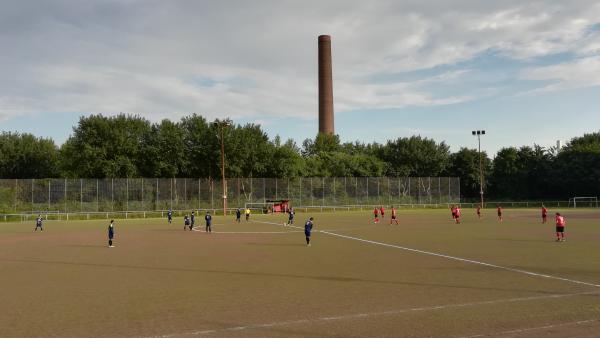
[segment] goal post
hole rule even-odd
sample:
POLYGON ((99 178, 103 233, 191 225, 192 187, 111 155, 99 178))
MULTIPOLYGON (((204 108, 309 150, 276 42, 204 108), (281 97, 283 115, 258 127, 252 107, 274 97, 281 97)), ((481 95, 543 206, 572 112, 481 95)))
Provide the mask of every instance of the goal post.
POLYGON ((597 208, 598 206, 598 198, 596 197, 571 197, 573 198, 569 198, 569 207, 575 208, 580 207, 593 207, 597 208))

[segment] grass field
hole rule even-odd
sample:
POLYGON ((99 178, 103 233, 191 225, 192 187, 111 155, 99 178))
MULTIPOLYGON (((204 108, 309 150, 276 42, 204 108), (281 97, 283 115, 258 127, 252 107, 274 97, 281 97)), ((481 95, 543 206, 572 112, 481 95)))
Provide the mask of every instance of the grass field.
MULTIPOLYGON (((0 223, 0 337, 177 337, 200 336, 251 337, 401 337, 458 337, 481 336, 523 337, 542 336, 571 337, 599 336, 600 330, 600 214, 596 211, 564 210, 567 222, 567 242, 554 243, 554 223, 541 224, 538 210, 505 210, 505 223, 498 223, 490 210, 478 221, 471 210, 463 210, 463 224, 454 225, 447 210, 400 210, 400 225, 389 226, 389 214, 381 224, 373 225, 370 212, 316 213, 312 247, 305 247, 303 230, 281 225, 286 218, 281 215, 253 215, 251 222, 234 223, 232 218, 214 217, 213 234, 184 231, 181 218, 170 225, 163 219, 117 220, 115 248, 106 248, 107 221, 46 222, 44 233, 33 233, 34 223, 0 223)), ((297 213, 297 224, 301 226, 308 214, 297 213)))

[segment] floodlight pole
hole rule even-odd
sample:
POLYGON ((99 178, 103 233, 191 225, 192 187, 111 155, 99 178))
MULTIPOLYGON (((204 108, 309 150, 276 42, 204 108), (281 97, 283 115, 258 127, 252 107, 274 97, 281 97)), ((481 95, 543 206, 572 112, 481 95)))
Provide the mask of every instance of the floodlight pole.
POLYGON ((484 200, 483 181, 484 183, 483 176, 483 166, 482 162, 481 143, 481 135, 485 135, 485 130, 475 130, 477 131, 472 131, 472 135, 477 136, 478 140, 478 149, 479 161, 480 191, 480 205, 483 209, 484 200))
POLYGON ((230 125, 229 121, 226 120, 222 121, 216 120, 215 124, 220 127, 221 155, 221 167, 222 181, 223 203, 223 215, 226 216, 227 208, 227 185, 225 175, 225 162, 224 139, 224 128, 230 125))

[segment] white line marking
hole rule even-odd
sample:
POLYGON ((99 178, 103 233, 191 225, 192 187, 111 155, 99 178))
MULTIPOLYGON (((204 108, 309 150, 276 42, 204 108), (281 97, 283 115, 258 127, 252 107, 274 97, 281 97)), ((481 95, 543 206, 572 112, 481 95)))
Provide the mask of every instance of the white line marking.
MULTIPOLYGON (((228 231, 222 232, 216 231, 212 231, 212 233, 221 234, 285 234, 296 233, 300 233, 303 231, 258 231, 254 232, 250 231, 234 231, 226 232, 228 231)), ((204 230, 195 230, 193 231, 197 231, 204 232, 204 230)))
POLYGON ((432 311, 459 308, 506 303, 512 303, 548 299, 557 299, 571 297, 593 295, 600 294, 599 290, 594 292, 588 292, 569 294, 559 294, 503 299, 465 303, 410 308, 369 313, 363 313, 333 316, 321 317, 306 319, 291 320, 258 324, 251 324, 244 326, 238 326, 225 328, 201 330, 184 333, 176 333, 147 337, 150 338, 168 338, 180 336, 198 336, 215 334, 227 332, 276 327, 309 323, 334 321, 354 319, 408 313, 432 311))
MULTIPOLYGON (((567 278, 532 272, 520 269, 513 268, 490 263, 483 262, 464 258, 437 253, 423 250, 416 249, 380 242, 344 235, 322 230, 321 231, 315 230, 318 232, 334 236, 377 245, 399 249, 407 251, 429 255, 458 261, 500 269, 532 276, 563 281, 581 285, 592 286, 590 287, 600 288, 600 284, 596 284, 567 278)), ((260 223, 273 224, 277 223, 265 222, 260 223)))
POLYGON ((457 257, 428 251, 410 248, 391 244, 364 239, 335 233, 326 231, 321 231, 321 233, 339 237, 363 242, 373 244, 400 249, 412 252, 435 256, 458 261, 500 269, 532 276, 563 281, 572 283, 600 288, 600 284, 596 284, 567 278, 532 272, 520 269, 513 268, 474 260, 457 257))
POLYGON ((467 336, 463 338, 472 338, 487 337, 504 335, 524 333, 527 332, 539 330, 550 329, 560 327, 576 325, 580 325, 587 324, 600 321, 600 319, 591 319, 589 320, 585 320, 572 322, 553 324, 543 326, 511 330, 494 333, 482 334, 467 336))

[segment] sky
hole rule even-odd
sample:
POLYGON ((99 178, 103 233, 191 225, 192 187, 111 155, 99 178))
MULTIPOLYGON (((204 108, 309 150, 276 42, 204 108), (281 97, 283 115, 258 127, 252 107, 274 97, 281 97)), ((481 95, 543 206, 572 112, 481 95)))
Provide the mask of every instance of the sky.
POLYGON ((100 113, 111 116, 120 112, 140 115, 155 123, 165 118, 176 120, 195 112, 209 119, 229 117, 239 124, 260 123, 271 138, 294 139, 298 144, 316 135, 318 126, 317 37, 324 33, 332 36, 335 131, 343 141, 378 142, 415 135, 446 142, 454 152, 462 147, 476 148, 477 141, 470 131, 483 128, 482 149, 493 155, 501 147, 539 144, 548 147, 600 129, 600 115, 597 105, 600 94, 600 4, 596 1, 518 1, 442 0, 361 1, 347 0, 317 1, 204 1, 124 0, 84 1, 77 0, 19 1, 0 0, 0 131, 27 132, 54 139, 60 145, 69 137, 80 116, 100 113))

